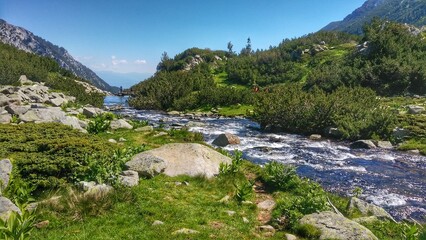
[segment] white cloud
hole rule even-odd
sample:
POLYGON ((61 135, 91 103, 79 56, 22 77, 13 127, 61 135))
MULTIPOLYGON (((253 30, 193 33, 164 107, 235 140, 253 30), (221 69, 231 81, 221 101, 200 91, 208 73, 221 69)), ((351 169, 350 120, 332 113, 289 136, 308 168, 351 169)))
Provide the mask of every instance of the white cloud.
POLYGON ((111 58, 112 62, 111 60, 112 65, 116 66, 117 65, 122 64, 126 64, 129 62, 125 59, 117 59, 116 56, 112 55, 114 56, 111 56, 111 58))
POLYGON ((142 59, 138 59, 133 62, 136 64, 145 64, 148 62, 146 60, 142 59))

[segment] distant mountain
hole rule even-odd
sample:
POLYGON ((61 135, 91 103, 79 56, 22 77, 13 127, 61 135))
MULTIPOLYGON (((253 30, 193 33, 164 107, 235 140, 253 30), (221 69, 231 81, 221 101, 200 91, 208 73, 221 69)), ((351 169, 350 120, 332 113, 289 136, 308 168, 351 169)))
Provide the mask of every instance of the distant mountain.
POLYGON ((77 76, 87 80, 100 89, 113 92, 116 88, 112 87, 98 76, 91 70, 76 60, 69 54, 67 50, 62 47, 57 46, 48 41, 47 41, 42 38, 23 28, 12 25, 1 19, 0 20, 0 42, 11 45, 21 50, 43 56, 49 57, 53 59, 62 67, 72 72, 77 76))
POLYGON ((420 27, 426 25, 426 0, 367 0, 361 7, 357 9, 341 21, 330 23, 321 30, 334 31, 342 31, 355 34, 362 34, 362 27, 365 23, 370 21, 375 17, 379 17, 384 19, 402 23, 406 23, 420 27))
POLYGON ((111 85, 117 86, 121 86, 124 88, 129 88, 134 85, 152 76, 154 74, 152 73, 120 73, 108 71, 98 71, 99 76, 111 85))

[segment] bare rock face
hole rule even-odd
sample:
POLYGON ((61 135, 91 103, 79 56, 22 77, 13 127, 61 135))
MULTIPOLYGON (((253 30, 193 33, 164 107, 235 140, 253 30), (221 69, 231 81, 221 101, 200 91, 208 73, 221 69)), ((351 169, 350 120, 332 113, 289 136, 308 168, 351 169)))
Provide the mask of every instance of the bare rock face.
POLYGON ((178 143, 174 144, 168 144, 156 149, 151 150, 138 154, 132 158, 132 160, 126 163, 126 167, 137 172, 141 175, 151 177, 163 173, 169 176, 187 175, 192 176, 204 175, 209 178, 219 173, 219 167, 220 163, 231 163, 231 159, 206 146, 200 144, 186 143, 178 143))
POLYGON ((317 213, 306 215, 300 220, 300 224, 309 224, 314 226, 321 230, 321 234, 320 239, 330 239, 353 240, 378 240, 378 238, 368 229, 358 223, 348 219, 342 216, 329 211, 317 213))
POLYGON ((235 145, 240 144, 240 140, 237 136, 230 133, 226 133, 219 135, 213 142, 213 144, 217 146, 224 147, 228 145, 235 145))
MULTIPOLYGON (((72 72, 77 76, 87 80, 97 87, 106 90, 111 91, 114 89, 104 81, 91 70, 76 60, 63 48, 55 45, 37 36, 23 28, 12 25, 0 19, 0 42, 11 45, 21 50, 41 56, 52 58, 54 60, 62 67, 72 72)), ((20 81, 29 84, 27 79, 23 79, 20 81)))

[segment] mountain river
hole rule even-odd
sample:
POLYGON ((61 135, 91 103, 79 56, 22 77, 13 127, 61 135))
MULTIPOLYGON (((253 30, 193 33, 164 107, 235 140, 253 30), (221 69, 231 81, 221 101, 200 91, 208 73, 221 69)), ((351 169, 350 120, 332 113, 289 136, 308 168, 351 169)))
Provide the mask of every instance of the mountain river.
MULTIPOLYGON (((349 149, 349 142, 327 140, 319 141, 313 141, 304 136, 283 133, 277 134, 261 132, 257 123, 247 119, 233 118, 213 118, 203 117, 198 120, 191 120, 186 117, 170 116, 163 112, 142 110, 137 110, 126 107, 117 112, 121 114, 128 115, 141 120, 148 120, 152 125, 157 126, 161 123, 167 128, 185 125, 189 126, 191 131, 203 133, 206 143, 211 144, 219 134, 227 132, 237 135, 241 139, 241 144, 224 147, 229 151, 237 149, 243 152, 245 158, 253 162, 261 165, 271 161, 276 161, 297 166, 298 175, 318 181, 326 190, 349 196, 356 187, 363 188, 361 198, 384 208, 394 217, 398 220, 412 218, 422 222, 426 222, 426 157, 405 153, 400 151, 380 149, 369 150, 349 149)), ((126 106, 126 98, 109 96, 105 100, 105 105, 109 106, 118 104, 126 106)))

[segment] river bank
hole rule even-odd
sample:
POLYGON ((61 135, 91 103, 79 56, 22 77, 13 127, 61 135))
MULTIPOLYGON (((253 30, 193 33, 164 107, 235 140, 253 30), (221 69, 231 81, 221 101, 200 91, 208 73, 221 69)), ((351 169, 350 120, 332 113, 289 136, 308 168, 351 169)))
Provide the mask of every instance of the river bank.
POLYGON ((362 198, 385 208, 397 219, 407 219, 411 217, 421 220, 426 214, 426 163, 426 157, 390 149, 375 149, 369 150, 349 148, 349 142, 342 142, 327 140, 313 141, 304 136, 289 134, 279 134, 265 133, 259 130, 259 125, 252 121, 241 118, 230 118, 204 117, 200 116, 195 119, 190 119, 186 116, 170 115, 166 113, 154 111, 143 111, 126 108, 117 112, 141 120, 146 120, 155 126, 162 126, 166 128, 172 128, 188 126, 191 131, 202 133, 207 143, 211 145, 214 139, 221 133, 227 132, 237 135, 241 140, 240 145, 228 145, 225 150, 230 151, 237 149, 243 152, 245 158, 255 163, 264 164, 270 161, 276 161, 297 166, 299 175, 315 180, 328 190, 347 196, 352 194, 352 191, 358 187, 363 189, 362 198))

